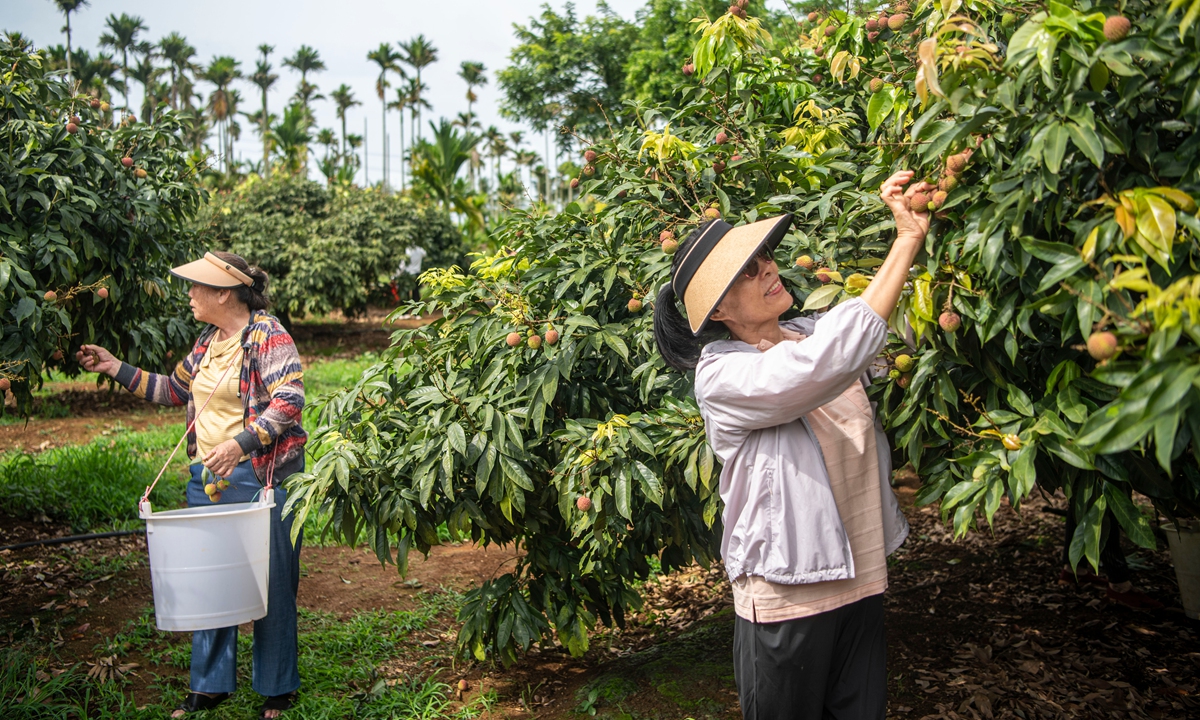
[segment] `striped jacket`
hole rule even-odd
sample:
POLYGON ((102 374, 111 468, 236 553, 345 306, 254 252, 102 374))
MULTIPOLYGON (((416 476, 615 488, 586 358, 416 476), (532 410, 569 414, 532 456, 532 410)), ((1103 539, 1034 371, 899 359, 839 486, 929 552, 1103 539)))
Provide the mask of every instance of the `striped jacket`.
MULTIPOLYGON (((263 311, 256 311, 242 335, 243 356, 240 372, 239 395, 243 400, 245 429, 234 438, 245 453, 250 456, 255 473, 264 482, 273 459, 275 478, 280 481, 304 467, 304 446, 308 437, 300 424, 305 399, 302 369, 298 352, 292 338, 276 318, 263 311)), ((154 374, 123 363, 116 376, 117 381, 137 396, 162 405, 175 406, 187 405, 188 455, 195 460, 197 445, 193 423, 198 408, 190 392, 192 378, 218 328, 210 325, 200 336, 189 355, 180 361, 171 375, 154 374)))

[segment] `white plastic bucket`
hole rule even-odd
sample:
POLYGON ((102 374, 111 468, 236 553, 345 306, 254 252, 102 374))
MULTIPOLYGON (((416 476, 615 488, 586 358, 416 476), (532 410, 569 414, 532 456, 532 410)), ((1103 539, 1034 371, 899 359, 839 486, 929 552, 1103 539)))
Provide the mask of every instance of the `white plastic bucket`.
POLYGON ((1167 537, 1185 612, 1189 618, 1200 619, 1200 530, 1188 527, 1178 527, 1174 524, 1165 523, 1162 527, 1167 537))
POLYGON ((166 631, 190 631, 223 628, 262 618, 267 614, 271 510, 274 506, 273 490, 265 490, 255 502, 217 505, 152 513, 148 500, 141 505, 141 516, 147 523, 147 539, 157 628, 166 631))

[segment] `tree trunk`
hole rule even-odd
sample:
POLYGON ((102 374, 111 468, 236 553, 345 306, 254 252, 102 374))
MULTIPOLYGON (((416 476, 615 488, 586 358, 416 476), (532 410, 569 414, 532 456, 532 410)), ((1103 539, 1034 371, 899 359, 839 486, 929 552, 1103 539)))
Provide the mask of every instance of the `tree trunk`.
POLYGON ((65 13, 66 23, 65 27, 67 43, 67 64, 68 76, 73 79, 72 63, 71 56, 72 51, 70 17, 70 13, 69 11, 65 13))

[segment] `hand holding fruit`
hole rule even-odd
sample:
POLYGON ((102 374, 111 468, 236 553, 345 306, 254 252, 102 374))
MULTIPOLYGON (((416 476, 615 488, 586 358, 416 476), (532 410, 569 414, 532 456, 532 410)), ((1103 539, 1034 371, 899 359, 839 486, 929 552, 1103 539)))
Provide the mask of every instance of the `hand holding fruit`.
POLYGON ((895 219, 898 240, 902 239, 922 241, 929 229, 930 219, 928 212, 913 212, 909 206, 909 201, 916 193, 928 193, 937 187, 923 181, 914 184, 905 191, 902 187, 912 179, 914 172, 910 170, 903 170, 895 173, 881 185, 881 197, 892 212, 895 219))
POLYGON ((108 375, 114 378, 122 363, 114 357, 111 353, 104 348, 97 345, 82 345, 76 355, 76 361, 87 371, 108 375))
POLYGON ((202 463, 215 475, 222 478, 229 476, 234 471, 241 459, 243 452, 241 448, 235 440, 230 439, 213 448, 209 453, 202 458, 202 463))

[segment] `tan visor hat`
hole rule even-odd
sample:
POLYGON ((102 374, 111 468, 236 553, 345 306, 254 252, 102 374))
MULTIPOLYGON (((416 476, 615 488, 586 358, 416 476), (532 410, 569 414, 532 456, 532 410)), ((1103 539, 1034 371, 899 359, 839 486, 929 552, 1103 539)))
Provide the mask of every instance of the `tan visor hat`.
POLYGON ((677 297, 682 299, 686 309, 690 327, 694 335, 699 335, 718 306, 743 270, 764 246, 773 252, 789 229, 792 221, 792 214, 785 215, 735 227, 721 220, 713 220, 689 248, 672 279, 672 286, 677 297))
POLYGON ((171 269, 170 273, 178 278, 201 285, 214 288, 232 288, 241 285, 253 287, 253 279, 229 263, 223 260, 211 252, 207 252, 203 258, 171 269))

